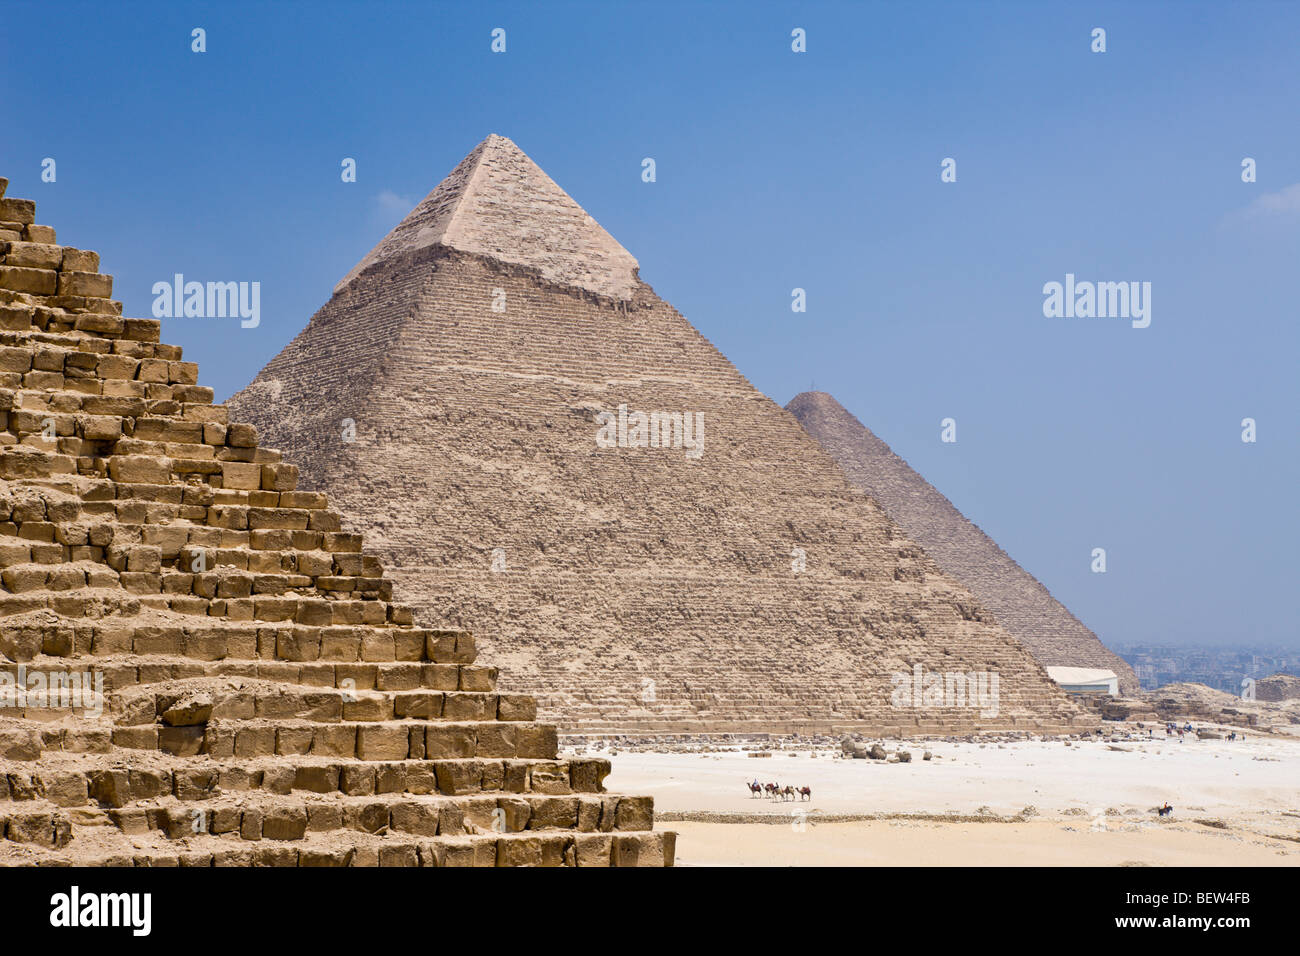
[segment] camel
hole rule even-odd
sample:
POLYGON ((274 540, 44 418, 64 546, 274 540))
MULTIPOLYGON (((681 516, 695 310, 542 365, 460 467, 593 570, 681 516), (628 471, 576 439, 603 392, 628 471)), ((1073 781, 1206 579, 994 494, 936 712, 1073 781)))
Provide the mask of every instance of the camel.
POLYGON ((746 781, 746 784, 750 791, 753 798, 761 795, 763 789, 761 785, 756 782, 752 782, 746 781))
POLYGON ((796 793, 795 789, 792 785, 787 785, 779 791, 783 801, 788 800, 793 801, 796 793))
POLYGON ((811 800, 811 789, 806 786, 801 786, 798 790, 801 800, 811 800))

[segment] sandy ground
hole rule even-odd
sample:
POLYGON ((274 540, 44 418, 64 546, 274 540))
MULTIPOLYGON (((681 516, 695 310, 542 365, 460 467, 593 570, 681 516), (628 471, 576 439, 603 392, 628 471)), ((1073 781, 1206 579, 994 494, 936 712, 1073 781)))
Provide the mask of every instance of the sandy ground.
POLYGON ((678 860, 684 865, 1300 865, 1300 741, 1250 736, 1245 742, 1171 740, 1162 737, 1150 742, 1102 741, 987 743, 920 742, 902 745, 915 754, 911 764, 839 759, 831 751, 782 753, 758 760, 742 752, 694 754, 618 753, 606 785, 612 790, 654 795, 661 826, 679 831, 678 860), (745 781, 755 779, 812 788, 812 801, 781 803, 750 797, 745 781), (899 819, 899 815, 991 818, 989 822, 899 819), (1172 818, 1159 820, 1150 808, 1167 801, 1176 808, 1172 818), (830 822, 828 815, 878 816, 883 819, 830 822), (927 748, 935 755, 929 762, 920 758, 927 748))
POLYGON ((791 826, 666 822, 660 827, 677 831, 677 866, 1104 866, 1300 866, 1300 845, 1237 832, 1221 832, 1195 824, 1112 824, 1105 830, 1093 830, 1086 818, 1081 822, 975 823, 971 824, 892 822, 814 824, 799 832, 791 826))

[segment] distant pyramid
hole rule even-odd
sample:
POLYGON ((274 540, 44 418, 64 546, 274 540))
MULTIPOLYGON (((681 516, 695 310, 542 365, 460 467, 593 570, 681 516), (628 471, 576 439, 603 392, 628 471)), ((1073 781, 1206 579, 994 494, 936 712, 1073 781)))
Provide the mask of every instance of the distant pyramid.
POLYGON ((1104 646, 1098 637, 1053 597, 1044 586, 1019 565, 910 466, 827 393, 805 391, 785 406, 846 472, 852 482, 872 497, 885 511, 944 570, 970 589, 997 621, 1023 643, 1043 665, 1103 668, 1116 672, 1123 693, 1137 692, 1138 681, 1129 664, 1104 646))
POLYGON ((968 730, 975 727, 1059 728, 1083 718, 1037 662, 859 492, 793 418, 751 386, 693 327, 637 277, 637 263, 508 139, 490 136, 339 284, 331 300, 230 404, 302 466, 304 485, 329 492, 388 560, 400 595, 443 626, 472 626, 518 690, 537 694, 541 711, 567 729, 593 731, 968 730), (993 707, 920 692, 943 674, 998 675, 1001 696, 993 707))
POLYGON ((556 726, 538 722, 532 698, 497 691, 497 668, 477 663, 471 634, 416 626, 410 608, 390 601, 393 585, 358 534, 344 532, 325 494, 296 490, 297 468, 258 443, 254 427, 232 421, 178 347, 161 343, 159 320, 124 318, 96 253, 57 245, 53 228, 35 224, 34 202, 4 197, 7 180, 0 182, 0 865, 253 866, 672 865, 675 835, 653 831, 653 801, 604 793, 609 760, 578 756, 558 759, 556 726))

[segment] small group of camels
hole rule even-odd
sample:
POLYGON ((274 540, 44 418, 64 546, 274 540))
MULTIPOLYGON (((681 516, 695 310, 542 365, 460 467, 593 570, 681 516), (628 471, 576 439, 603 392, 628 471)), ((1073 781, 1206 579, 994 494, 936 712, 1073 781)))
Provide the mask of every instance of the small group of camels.
POLYGON ((760 784, 756 781, 745 781, 753 797, 765 796, 769 799, 774 800, 778 799, 793 801, 797 794, 801 800, 811 800, 811 789, 806 786, 796 788, 789 785, 782 787, 775 783, 760 784))

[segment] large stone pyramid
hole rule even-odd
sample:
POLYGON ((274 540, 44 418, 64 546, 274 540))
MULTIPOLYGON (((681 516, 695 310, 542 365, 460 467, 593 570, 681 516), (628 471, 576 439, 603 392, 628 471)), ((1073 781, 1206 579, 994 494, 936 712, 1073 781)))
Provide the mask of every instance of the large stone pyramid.
POLYGON ((0 864, 215 865, 662 865, 673 862, 673 834, 652 831, 652 801, 603 793, 607 760, 557 758, 556 728, 537 721, 532 698, 496 690, 497 668, 477 663, 470 633, 416 626, 410 608, 390 602, 392 584, 358 534, 345 532, 323 493, 295 490, 298 469, 259 445, 253 425, 231 423, 179 348, 161 344, 158 320, 123 318, 95 253, 58 246, 52 229, 34 224, 34 203, 4 197, 0 178, 0 720, 0 864))
POLYGON ((1063 606, 1045 588, 923 478, 829 394, 809 391, 796 396, 785 406, 840 465, 855 485, 863 490, 948 573, 970 589, 1001 625, 1019 639, 1044 666, 1068 666, 1112 669, 1119 677, 1122 692, 1136 693, 1139 683, 1129 664, 1102 644, 1098 637, 1063 606))
POLYGON ((636 261, 507 138, 487 138, 338 285, 330 301, 230 404, 303 468, 303 485, 329 493, 386 558, 401 596, 444 627, 472 627, 502 666, 512 687, 537 696, 543 712, 567 729, 591 731, 967 730, 976 727, 1059 727, 1079 713, 1028 653, 861 493, 788 413, 753 388, 718 351, 638 277, 636 261), (998 677, 998 706, 919 694, 924 674, 998 677))

